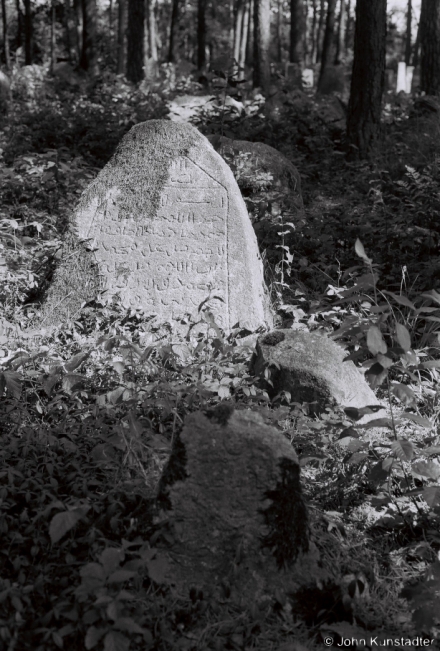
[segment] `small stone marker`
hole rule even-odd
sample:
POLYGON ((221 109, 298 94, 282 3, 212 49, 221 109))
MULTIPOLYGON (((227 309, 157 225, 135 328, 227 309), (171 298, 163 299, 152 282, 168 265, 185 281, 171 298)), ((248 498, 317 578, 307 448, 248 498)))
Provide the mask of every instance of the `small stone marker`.
MULTIPOLYGON (((237 323, 251 330, 273 323, 263 276, 263 269, 256 238, 245 205, 231 171, 207 140, 193 126, 162 120, 153 120, 135 126, 123 139, 113 157, 82 196, 73 221, 79 237, 78 247, 84 252, 84 241, 91 252, 107 295, 119 294, 125 307, 142 307, 147 313, 155 314, 163 321, 175 321, 187 313, 196 315, 198 306, 212 294, 209 306, 218 324, 229 332, 237 323)), ((75 262, 67 256, 55 277, 54 299, 46 307, 46 313, 53 307, 60 318, 79 309, 81 302, 78 298, 85 280, 76 283, 72 299, 61 301, 62 310, 57 312, 57 297, 69 295, 59 283, 71 282, 68 266, 75 262)))
POLYGON ((398 62, 397 81, 396 93, 403 92, 407 93, 407 83, 406 62, 398 62))
POLYGON ((309 562, 309 570, 313 563, 313 554, 309 554, 307 511, 302 496, 299 477, 300 470, 296 453, 281 432, 265 424, 261 416, 254 411, 233 411, 231 406, 221 403, 207 417, 199 412, 186 417, 182 433, 175 441, 169 462, 161 478, 157 501, 161 511, 156 523, 166 527, 166 534, 162 542, 154 544, 166 553, 170 565, 167 580, 185 595, 193 586, 207 591, 213 590, 223 582, 246 601, 259 599, 272 587, 288 586, 297 565, 301 565, 300 574, 309 562))
MULTIPOLYGON (((291 401, 315 403, 314 412, 321 412, 327 403, 360 409, 369 406, 381 407, 376 397, 363 376, 352 361, 343 361, 346 353, 337 343, 323 335, 298 330, 280 329, 259 337, 254 355, 250 365, 250 373, 263 378, 265 369, 270 367, 272 386, 267 385, 268 395, 273 397, 282 391, 288 391, 291 395, 291 401)), ((382 407, 381 412, 368 417, 364 416, 360 423, 379 418, 385 415, 382 407)))

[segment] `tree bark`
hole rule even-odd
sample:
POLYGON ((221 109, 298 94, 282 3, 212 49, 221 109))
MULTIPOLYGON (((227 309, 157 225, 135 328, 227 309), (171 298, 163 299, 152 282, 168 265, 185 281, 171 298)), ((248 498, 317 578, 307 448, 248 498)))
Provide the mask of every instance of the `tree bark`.
POLYGON ((33 57, 32 55, 33 45, 32 13, 31 6, 31 0, 24 0, 25 9, 24 28, 25 52, 25 65, 31 65, 33 57))
POLYGON ((238 63, 239 66, 238 79, 242 81, 245 77, 246 56, 249 32, 250 18, 251 4, 250 0, 245 0, 244 6, 244 10, 241 34, 239 56, 238 63))
POLYGON ((55 1, 56 0, 51 0, 50 13, 50 27, 51 25, 50 32, 50 71, 53 75, 56 61, 56 34, 55 30, 56 26, 55 1))
POLYGON ((126 69, 126 41, 127 19, 127 0, 118 0, 118 29, 117 52, 117 74, 124 74, 126 69))
POLYGON ((207 0, 198 0, 197 27, 197 61, 198 69, 201 70, 205 67, 206 63, 206 14, 207 0))
POLYGON ((290 0, 291 19, 290 40, 290 62, 303 66, 304 64, 304 43, 305 17, 304 4, 303 0, 290 0))
POLYGON ((318 91, 323 79, 326 68, 333 62, 334 56, 334 35, 336 0, 328 0, 328 5, 324 38, 322 50, 320 74, 318 84, 318 91))
POLYGON ((420 45, 420 19, 417 30, 416 40, 413 48, 412 65, 415 67, 417 67, 419 63, 420 45))
POLYGON ((248 29, 246 43, 246 51, 245 60, 247 65, 249 66, 253 65, 254 45, 253 46, 254 34, 254 0, 249 0, 249 12, 248 29))
POLYGON ((381 106, 385 80, 386 24, 386 0, 357 0, 354 49, 354 58, 347 123, 347 137, 350 148, 349 155, 356 158, 367 158, 372 152, 380 134, 381 106))
POLYGON ((345 0, 341 0, 340 9, 338 29, 338 35, 336 55, 335 60, 335 64, 339 64, 344 60, 345 56, 345 43, 346 21, 346 9, 345 0))
POLYGON ((405 62, 408 67, 411 63, 412 45, 412 0, 408 0, 407 8, 406 25, 406 32, 405 55, 405 62))
POLYGON ((244 0, 238 0, 235 7, 234 18, 233 45, 233 57, 237 64, 240 56, 240 49, 241 43, 242 31, 244 12, 244 0))
POLYGON ((8 71, 10 68, 10 59, 9 36, 9 29, 6 4, 6 0, 1 0, 2 17, 3 29, 3 36, 4 52, 6 68, 8 71))
POLYGON ((440 95, 440 0, 422 0, 420 20, 420 37, 421 51, 420 55, 421 91, 429 95, 440 95))
POLYGON ((317 36, 316 32, 317 28, 317 0, 312 0, 312 11, 313 11, 312 15, 311 36, 310 62, 312 66, 315 61, 316 55, 316 44, 317 36))
POLYGON ((70 23, 71 11, 70 0, 64 0, 64 8, 63 17, 65 36, 65 41, 66 51, 68 56, 68 60, 71 64, 72 60, 71 36, 70 34, 70 23))
POLYGON ((352 22, 351 15, 351 0, 348 0, 347 5, 346 14, 346 18, 345 41, 345 56, 347 56, 350 44, 351 38, 351 26, 352 22))
POLYGON ((264 94, 268 94, 270 85, 270 61, 269 57, 270 39, 270 0, 254 0, 254 72, 253 83, 254 87, 261 87, 264 94))
POLYGON ((319 23, 318 21, 317 39, 316 62, 317 64, 321 60, 324 34, 325 22, 325 0, 321 0, 320 4, 319 23))
POLYGON ((21 9, 20 0, 16 0, 17 18, 17 24, 16 45, 17 49, 21 47, 22 46, 23 26, 24 21, 23 18, 23 13, 21 9))
POLYGON ((156 0, 148 0, 147 5, 147 19, 149 39, 149 50, 150 56, 154 61, 158 62, 157 39, 157 31, 155 11, 156 4, 156 0))
POLYGON ((180 7, 180 0, 173 0, 172 3, 169 46, 168 61, 172 63, 176 62, 177 58, 177 42, 179 21, 180 7))
POLYGON ((82 32, 82 45, 80 62, 79 64, 82 69, 87 71, 94 76, 98 73, 97 65, 96 40, 97 16, 97 7, 96 0, 82 0, 82 23, 83 27, 82 32))
POLYGON ((75 35, 77 54, 77 61, 79 62, 81 59, 82 46, 83 34, 83 23, 82 4, 82 0, 73 0, 75 21, 75 35))
POLYGON ((144 29, 145 5, 144 0, 128 0, 128 16, 127 39, 127 78, 134 83, 140 82, 143 78, 144 52, 144 29))

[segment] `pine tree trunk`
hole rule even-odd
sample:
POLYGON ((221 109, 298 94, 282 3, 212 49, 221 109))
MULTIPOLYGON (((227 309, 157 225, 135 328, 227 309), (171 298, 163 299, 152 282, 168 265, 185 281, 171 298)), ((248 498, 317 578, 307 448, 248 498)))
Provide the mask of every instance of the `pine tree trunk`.
POLYGON ((16 45, 17 49, 21 47, 23 42, 22 38, 23 36, 23 23, 24 25, 23 15, 20 4, 20 0, 16 0, 17 18, 17 24, 16 45))
POLYGON ((240 54, 240 50, 242 31, 244 12, 244 0, 238 0, 235 8, 233 38, 233 57, 236 62, 240 61, 239 60, 240 54))
POLYGON ((303 42, 305 26, 305 9, 303 0, 290 0, 291 19, 290 40, 290 62, 303 66, 304 62, 304 40, 303 42))
POLYGON ((198 69, 201 70, 205 67, 206 63, 206 12, 207 0, 198 0, 197 27, 197 61, 198 69))
POLYGON ((75 33, 76 39, 77 59, 78 63, 81 59, 82 46, 83 34, 83 25, 82 4, 82 0, 73 0, 75 20, 75 33))
POLYGON ((312 66, 315 61, 316 55, 316 46, 317 36, 316 32, 317 28, 317 0, 312 0, 312 7, 313 11, 312 15, 311 38, 310 62, 312 66))
POLYGON ((429 95, 440 95, 440 0, 422 0, 420 20, 420 38, 421 50, 420 57, 421 91, 429 95))
POLYGON ((248 66, 253 66, 254 46, 254 0, 249 0, 249 13, 248 28, 246 44, 246 52, 245 59, 248 66))
POLYGON ((270 85, 270 61, 269 57, 270 39, 270 0, 254 0, 254 72, 253 83, 254 87, 261 87, 264 94, 268 94, 270 85))
POLYGON ((140 82, 143 78, 144 52, 144 29, 145 7, 144 0, 128 0, 128 15, 127 38, 127 78, 134 83, 140 82))
POLYGON ((324 35, 325 22, 325 18, 326 14, 325 11, 325 0, 321 0, 320 5, 320 10, 318 27, 317 38, 317 46, 316 63, 320 62, 322 55, 322 51, 324 35))
POLYGON ((31 0, 24 0, 25 11, 24 24, 24 30, 25 52, 25 65, 31 65, 32 63, 33 38, 32 19, 31 0))
POLYGON ((83 26, 82 33, 82 46, 80 62, 80 67, 88 72, 93 76, 97 75, 98 71, 97 67, 96 48, 96 43, 97 9, 96 0, 82 0, 82 22, 83 26))
POLYGON ((8 71, 10 68, 10 57, 9 38, 8 21, 6 4, 6 0, 1 0, 2 17, 3 29, 3 36, 4 52, 6 68, 8 71))
POLYGON ((118 0, 118 24, 117 67, 117 74, 125 74, 126 68, 126 40, 127 18, 127 0, 118 0))
POLYGON ((72 50, 71 45, 70 26, 71 8, 70 4, 70 0, 64 0, 64 10, 63 17, 65 36, 65 43, 66 51, 68 56, 68 60, 71 64, 72 60, 72 50))
POLYGON ((419 63, 420 45, 420 19, 417 30, 416 40, 413 49, 412 66, 417 67, 419 63))
POLYGON ((157 29, 155 11, 156 4, 156 0, 148 0, 147 9, 147 19, 148 25, 149 41, 150 57, 156 62, 158 61, 157 40, 157 29))
POLYGON ((318 92, 323 79, 326 68, 334 61, 334 35, 336 0, 328 0, 328 5, 324 38, 322 50, 320 74, 318 84, 318 92))
POLYGON ((345 43, 346 21, 346 11, 345 0, 341 0, 339 19, 337 47, 335 60, 335 64, 341 63, 345 57, 345 43))
POLYGON ((246 56, 249 32, 251 3, 250 0, 244 0, 244 9, 242 27, 240 41, 240 46, 238 63, 239 65, 238 79, 242 81, 245 77, 246 56))
POLYGON ((412 43, 412 0, 408 0, 406 22, 406 32, 405 55, 405 62, 408 67, 411 63, 412 43))
POLYGON ((169 46, 168 61, 172 63, 176 62, 177 56, 177 41, 179 21, 180 5, 180 0, 173 0, 172 3, 169 46))
POLYGON ((347 125, 347 137, 350 148, 349 155, 356 158, 367 158, 372 152, 380 134, 381 109, 385 78, 386 24, 386 0, 357 0, 354 49, 354 57, 347 125))
POLYGON ((55 1, 53 0, 51 1, 50 14, 51 19, 50 22, 51 27, 50 32, 50 70, 53 75, 56 61, 56 22, 55 5, 55 1))
POLYGON ((351 16, 351 0, 348 0, 346 12, 346 18, 345 41, 345 56, 347 56, 350 45, 351 39, 351 25, 352 21, 351 16))

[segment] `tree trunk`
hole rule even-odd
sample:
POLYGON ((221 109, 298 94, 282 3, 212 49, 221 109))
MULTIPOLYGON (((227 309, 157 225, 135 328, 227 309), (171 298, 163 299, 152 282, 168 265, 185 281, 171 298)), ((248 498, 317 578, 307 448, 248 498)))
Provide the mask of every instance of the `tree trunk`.
POLYGON ((64 0, 64 10, 63 17, 65 36, 65 45, 69 63, 73 62, 72 61, 71 36, 70 38, 70 21, 71 11, 70 0, 64 0))
POLYGON ((6 4, 6 0, 1 0, 2 8, 3 36, 4 51, 6 68, 8 71, 10 68, 10 56, 9 41, 8 26, 8 22, 6 4))
POLYGON ((197 27, 197 61, 198 69, 201 70, 205 67, 206 63, 206 14, 207 0, 198 0, 197 27))
POLYGON ((386 25, 387 21, 386 8, 386 0, 357 0, 354 49, 354 57, 350 97, 347 122, 347 137, 350 148, 349 155, 356 158, 366 158, 372 152, 380 133, 381 105, 385 79, 386 25))
POLYGON ((134 83, 140 82, 143 78, 144 50, 144 28, 145 6, 144 0, 128 0, 128 17, 127 40, 127 78, 134 83))
POLYGON ((345 41, 345 56, 347 56, 350 45, 351 39, 351 26, 352 22, 351 15, 351 0, 348 0, 346 14, 346 18, 345 41))
POLYGON ((25 51, 25 65, 31 65, 32 63, 33 38, 32 27, 32 21, 31 0, 24 0, 25 10, 24 29, 25 51))
POLYGON ((417 30, 416 40, 414 46, 413 51, 412 66, 417 67, 419 63, 420 45, 420 19, 419 22, 417 30))
POLYGON ((320 5, 320 10, 318 27, 317 38, 316 63, 321 62, 324 33, 325 23, 325 0, 321 0, 320 5))
POLYGON ((429 95, 440 95, 440 0, 422 0, 420 20, 420 38, 421 50, 420 57, 421 91, 429 95))
POLYGON ((173 0, 172 3, 171 21, 170 28, 170 33, 169 48, 168 61, 172 63, 176 62, 177 58, 177 42, 179 21, 180 5, 180 0, 173 0))
POLYGON ((157 30, 155 12, 156 0, 148 0, 147 5, 147 19, 149 39, 149 50, 150 56, 154 61, 158 62, 157 39, 157 30))
POLYGON ((290 40, 290 62, 298 64, 302 67, 304 64, 304 41, 303 41, 305 26, 305 17, 304 4, 303 0, 290 0, 291 19, 290 40))
POLYGON ((117 55, 117 74, 125 74, 126 66, 126 40, 127 18, 127 0, 118 0, 118 32, 117 55))
POLYGON ((77 61, 79 62, 81 59, 82 46, 83 34, 83 25, 82 4, 82 0, 73 0, 75 21, 75 35, 77 54, 77 61))
POLYGON ((238 64, 239 66, 238 79, 242 81, 245 77, 246 56, 249 32, 251 3, 250 0, 244 0, 244 10, 241 34, 240 41, 240 46, 238 64))
POLYGON ((113 28, 113 0, 110 0, 109 5, 109 28, 110 34, 112 34, 113 28))
POLYGON ((277 62, 281 64, 282 62, 282 22, 283 0, 277 0, 277 21, 276 25, 277 35, 277 62))
POLYGON ((316 55, 316 44, 317 36, 316 32, 317 28, 317 0, 312 0, 312 15, 311 36, 311 40, 310 61, 312 66, 315 61, 316 55))
POLYGON ((405 55, 405 62, 408 67, 411 63, 412 43, 412 0, 408 0, 406 22, 406 32, 405 55))
POLYGON ((50 14, 51 18, 50 23, 51 28, 50 31, 50 71, 53 75, 56 61, 56 23, 55 4, 55 0, 51 0, 50 14))
POLYGON ((268 95, 270 83, 270 61, 269 57, 270 39, 270 0, 254 0, 254 72, 253 83, 254 87, 261 87, 264 94, 268 95))
POLYGON ((240 50, 242 31, 244 12, 244 0, 238 0, 235 9, 234 22, 233 45, 233 57, 236 62, 238 62, 240 55, 240 50))
POLYGON ((336 0, 328 0, 328 5, 326 22, 323 45, 322 49, 320 74, 318 84, 318 92, 323 79, 326 68, 334 61, 334 35, 336 0))
POLYGON ((252 66, 253 64, 254 47, 253 43, 254 37, 254 0, 249 0, 249 12, 248 29, 246 43, 246 53, 245 58, 247 66, 252 66))
POLYGON ((341 0, 339 19, 337 47, 335 60, 335 64, 339 64, 344 60, 345 56, 345 43, 346 21, 346 9, 345 0, 341 0))
POLYGON ((16 45, 17 49, 21 47, 22 46, 23 24, 24 23, 23 18, 23 13, 21 9, 20 2, 20 0, 16 0, 17 18, 17 26, 16 45))
POLYGON ((87 71, 93 76, 97 75, 98 71, 97 67, 96 40, 97 12, 97 7, 96 0, 82 0, 82 22, 83 26, 82 33, 82 45, 80 62, 79 64, 82 69, 87 71))

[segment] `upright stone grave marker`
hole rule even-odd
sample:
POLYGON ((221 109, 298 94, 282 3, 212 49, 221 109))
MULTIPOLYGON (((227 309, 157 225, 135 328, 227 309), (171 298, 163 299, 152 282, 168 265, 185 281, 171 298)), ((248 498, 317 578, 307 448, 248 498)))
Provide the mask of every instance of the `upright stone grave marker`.
MULTIPOLYGON (((135 126, 123 139, 113 157, 84 194, 74 215, 79 248, 87 242, 107 295, 119 294, 125 307, 138 306, 166 321, 176 321, 186 313, 196 315, 198 306, 211 294, 210 308, 220 326, 229 331, 237 324, 253 329, 272 322, 256 238, 245 205, 231 171, 205 138, 191 125, 154 120, 135 126)), ((66 282, 68 258, 61 263, 61 270, 55 280, 66 282)))

